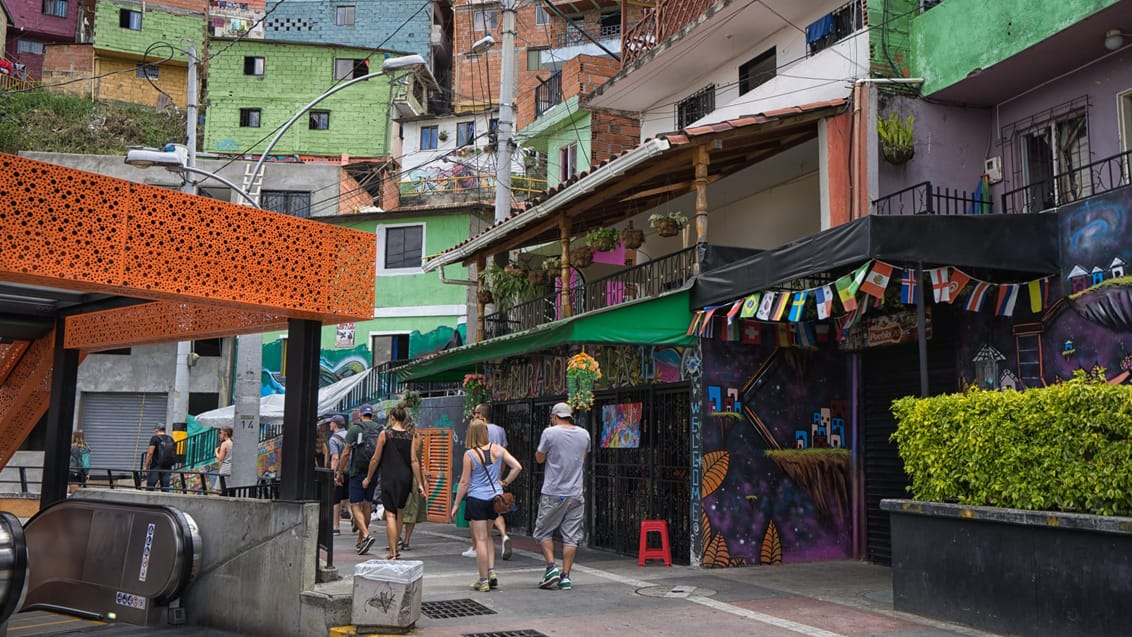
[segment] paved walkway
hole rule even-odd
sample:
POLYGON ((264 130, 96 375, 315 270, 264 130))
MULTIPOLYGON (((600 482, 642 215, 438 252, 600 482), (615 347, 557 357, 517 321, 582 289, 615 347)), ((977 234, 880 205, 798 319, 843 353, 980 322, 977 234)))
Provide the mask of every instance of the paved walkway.
MULTIPOLYGON (((545 567, 535 542, 522 536, 513 538, 514 554, 511 561, 496 560, 500 589, 487 593, 472 592, 468 585, 476 579, 475 561, 459 554, 469 546, 467 530, 450 524, 418 524, 410 551, 402 553, 402 559, 420 560, 424 565, 423 602, 471 600, 483 606, 485 614, 446 619, 422 615, 412 634, 439 637, 475 634, 542 635, 735 635, 835 637, 844 636, 912 637, 981 636, 989 633, 893 611, 890 569, 856 561, 724 569, 703 569, 685 566, 664 567, 659 561, 639 568, 635 559, 599 551, 581 549, 572 574, 573 591, 541 590, 536 585, 545 567)), ((337 540, 335 564, 343 576, 352 574, 352 566, 368 558, 357 555, 346 523, 337 540)), ((378 539, 368 559, 385 557, 384 523, 372 525, 378 539)), ((348 579, 323 586, 330 592, 348 593, 353 583, 348 579)))

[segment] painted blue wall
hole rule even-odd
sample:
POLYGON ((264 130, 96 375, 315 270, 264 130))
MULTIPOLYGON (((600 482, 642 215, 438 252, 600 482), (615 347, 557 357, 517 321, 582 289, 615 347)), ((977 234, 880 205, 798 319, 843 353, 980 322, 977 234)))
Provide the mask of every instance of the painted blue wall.
POLYGON ((320 0, 286 0, 269 2, 265 21, 265 39, 299 42, 329 43, 416 53, 430 61, 430 35, 432 20, 432 8, 419 0, 352 0, 348 3, 330 3, 320 0), (338 4, 348 4, 355 7, 355 23, 351 26, 336 26, 336 8, 338 4))

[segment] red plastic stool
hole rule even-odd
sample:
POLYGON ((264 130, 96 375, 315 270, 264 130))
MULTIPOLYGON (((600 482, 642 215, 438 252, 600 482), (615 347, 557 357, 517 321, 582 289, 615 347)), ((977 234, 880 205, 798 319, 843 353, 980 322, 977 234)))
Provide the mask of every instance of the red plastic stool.
POLYGON ((671 567, 672 563, 667 522, 663 520, 641 520, 638 565, 643 567, 648 559, 663 559, 665 566, 671 567), (651 532, 659 533, 661 542, 661 548, 648 548, 647 536, 651 532))

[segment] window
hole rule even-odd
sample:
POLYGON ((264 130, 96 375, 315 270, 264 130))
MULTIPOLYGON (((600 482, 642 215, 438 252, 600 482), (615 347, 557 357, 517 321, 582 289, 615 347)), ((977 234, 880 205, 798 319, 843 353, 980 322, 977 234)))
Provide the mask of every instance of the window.
POLYGON ((245 56, 244 59, 244 74, 253 76, 262 77, 264 74, 264 64, 265 60, 263 57, 245 56))
POLYGON ((329 128, 330 111, 311 111, 309 114, 309 128, 312 130, 328 130, 329 128))
POLYGON ((559 152, 560 158, 559 183, 563 183, 569 180, 575 173, 577 169, 577 144, 571 144, 561 148, 559 152))
POLYGON ((536 5, 535 18, 535 24, 540 26, 545 25, 549 25, 550 21, 550 17, 549 13, 543 5, 536 5))
POLYGON ((42 13, 49 16, 60 17, 67 17, 67 0, 43 0, 42 9, 42 13))
POLYGON ((808 53, 812 55, 846 38, 863 27, 863 8, 860 0, 853 0, 848 3, 808 25, 805 30, 808 53))
POLYGON ((400 361, 409 359, 410 334, 398 334, 390 336, 390 361, 400 361))
POLYGON ((1091 176, 1081 168, 1089 162, 1089 147, 1086 115, 1082 112, 1076 112, 1037 127, 1020 134, 1018 138, 1023 180, 1027 187, 1027 205, 1032 213, 1091 196, 1091 176))
POLYGON ((355 22, 356 10, 355 6, 349 5, 351 6, 337 6, 335 24, 338 26, 354 26, 355 22))
POLYGON ((363 77, 369 74, 369 67, 368 60, 364 59, 352 59, 338 58, 334 60, 334 80, 336 81, 363 77))
POLYGON ((776 48, 772 48, 740 66, 739 71, 739 94, 742 95, 748 92, 775 77, 776 73, 776 48))
POLYGON ((423 128, 422 126, 420 140, 420 150, 427 150, 436 149, 438 146, 438 126, 428 126, 423 128))
POLYGON ((43 55, 45 51, 44 43, 36 41, 20 39, 17 42, 17 53, 22 54, 26 53, 30 54, 43 55))
POLYGON ((700 119, 715 110, 715 85, 711 84, 678 103, 676 109, 676 127, 681 129, 700 119))
POLYGON ((475 121, 470 121, 468 122, 461 122, 457 123, 457 134, 456 147, 461 147, 473 144, 475 139, 475 121))
POLYGON ((489 10, 480 8, 475 10, 473 17, 473 29, 476 31, 493 31, 497 29, 499 13, 495 10, 489 10))
POLYGON ((151 64, 138 64, 136 67, 136 77, 153 80, 159 79, 159 69, 157 65, 151 64))
POLYGON ((420 269, 423 253, 423 225, 414 225, 399 227, 384 227, 385 241, 384 262, 383 269, 404 269, 409 268, 420 269))
POLYGON ((542 67, 542 53, 548 49, 544 47, 528 47, 526 53, 526 66, 528 71, 539 71, 542 67))
POLYGON ((621 35, 621 25, 622 19, 620 11, 615 13, 603 14, 600 19, 600 36, 603 38, 616 37, 621 35))
POLYGON ((311 198, 311 193, 306 191, 276 191, 264 190, 261 194, 261 207, 265 209, 292 216, 306 218, 310 216, 311 198))
POLYGON ((261 123, 261 109, 255 108, 242 108, 240 111, 240 127, 260 128, 261 123))
POLYGON ((138 11, 127 9, 121 9, 119 12, 119 24, 120 28, 140 31, 142 27, 142 13, 138 11))
POLYGON ((204 357, 217 357, 221 356, 222 350, 222 339, 217 338, 192 341, 192 351, 198 355, 204 357))

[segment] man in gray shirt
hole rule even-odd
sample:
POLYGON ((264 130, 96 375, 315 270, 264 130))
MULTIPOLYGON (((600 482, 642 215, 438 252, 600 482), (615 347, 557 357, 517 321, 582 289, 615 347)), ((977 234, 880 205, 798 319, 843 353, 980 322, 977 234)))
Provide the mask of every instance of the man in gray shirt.
POLYGON ((567 403, 556 403, 551 411, 551 425, 542 432, 535 458, 541 464, 545 464, 544 479, 533 536, 540 545, 548 567, 538 587, 546 589, 572 590, 570 573, 578 547, 584 537, 584 517, 583 474, 586 456, 590 449, 590 436, 586 430, 574 424, 572 409, 567 403), (553 535, 555 530, 560 532, 563 542, 561 571, 555 564, 553 535))

